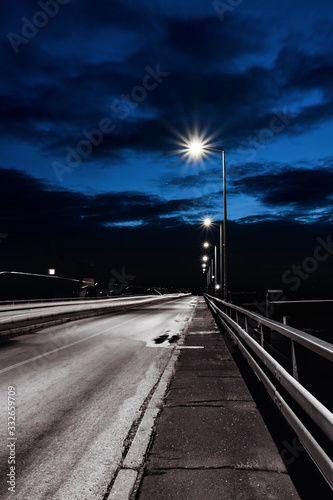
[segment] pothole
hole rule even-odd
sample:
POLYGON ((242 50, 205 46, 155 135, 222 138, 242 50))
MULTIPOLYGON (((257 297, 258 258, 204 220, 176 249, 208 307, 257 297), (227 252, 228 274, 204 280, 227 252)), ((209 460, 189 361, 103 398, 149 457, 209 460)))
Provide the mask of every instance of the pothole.
POLYGON ((174 335, 169 339, 169 343, 173 343, 177 342, 180 338, 178 335, 174 335))
POLYGON ((168 335, 162 334, 164 335, 161 335, 157 338, 154 339, 155 344, 160 344, 164 342, 164 341, 168 339, 168 335))

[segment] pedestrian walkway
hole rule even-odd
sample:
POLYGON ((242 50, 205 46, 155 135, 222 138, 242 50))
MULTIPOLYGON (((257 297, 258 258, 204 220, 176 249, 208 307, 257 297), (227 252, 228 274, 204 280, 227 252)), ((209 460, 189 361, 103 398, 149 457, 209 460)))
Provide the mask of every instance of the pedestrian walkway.
POLYGON ((284 464, 234 360, 227 347, 203 298, 199 298, 198 305, 171 384, 157 426, 152 446, 146 460, 144 473, 137 499, 143 500, 275 500, 300 498, 287 472, 284 464))

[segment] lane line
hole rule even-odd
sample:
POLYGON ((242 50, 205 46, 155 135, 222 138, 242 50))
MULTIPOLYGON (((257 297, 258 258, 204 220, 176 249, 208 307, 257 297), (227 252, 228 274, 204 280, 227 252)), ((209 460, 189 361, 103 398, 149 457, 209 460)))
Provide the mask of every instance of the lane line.
POLYGON ((35 360, 40 359, 54 353, 67 348, 85 341, 95 337, 101 334, 114 329, 120 327, 141 317, 147 314, 142 314, 122 323, 106 329, 96 333, 90 336, 60 347, 47 352, 29 359, 8 367, 4 369, 0 370, 0 374, 4 373, 18 367, 29 363, 35 360))
POLYGON ((205 347, 203 346, 176 346, 176 349, 180 349, 178 350, 185 349, 202 349, 205 347))

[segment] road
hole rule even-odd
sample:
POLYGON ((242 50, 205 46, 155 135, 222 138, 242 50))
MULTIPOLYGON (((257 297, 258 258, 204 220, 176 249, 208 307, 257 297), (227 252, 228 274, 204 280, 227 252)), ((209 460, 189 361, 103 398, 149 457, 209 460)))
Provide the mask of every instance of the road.
POLYGON ((179 297, 184 294, 169 294, 165 295, 122 296, 112 298, 77 300, 71 300, 39 302, 34 301, 31 303, 22 303, 18 302, 12 303, 0 303, 0 325, 9 324, 22 321, 36 319, 48 316, 53 316, 63 314, 69 314, 73 312, 86 312, 87 310, 98 309, 115 308, 125 306, 158 302, 174 297, 179 297))
POLYGON ((158 304, 148 305, 122 313, 76 321, 68 326, 61 325, 43 330, 37 333, 13 338, 1 346, 0 359, 1 406, 0 411, 1 433, 1 498, 11 498, 13 494, 6 489, 11 485, 6 483, 9 470, 8 458, 11 448, 15 455, 15 488, 16 498, 23 499, 85 500, 102 499, 121 461, 124 443, 133 423, 141 414, 140 408, 157 383, 169 360, 174 346, 167 340, 160 344, 153 340, 164 334, 170 337, 184 330, 194 311, 197 298, 188 296, 158 304), (7 420, 7 390, 9 386, 15 387, 16 417, 15 440, 8 439, 7 420), (16 445, 10 448, 7 443, 16 445))

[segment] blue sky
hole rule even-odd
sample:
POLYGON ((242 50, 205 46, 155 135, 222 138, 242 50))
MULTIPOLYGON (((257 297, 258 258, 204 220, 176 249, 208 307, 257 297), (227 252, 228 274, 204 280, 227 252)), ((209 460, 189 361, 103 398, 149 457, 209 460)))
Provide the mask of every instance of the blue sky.
MULTIPOLYGON (((1 49, 1 105, 0 173, 4 182, 10 182, 13 192, 25 192, 34 184, 41 209, 49 212, 50 220, 61 215, 65 240, 69 231, 65 214, 70 211, 74 219, 90 221, 94 230, 116 227, 165 225, 166 229, 179 224, 196 225, 206 213, 219 220, 222 213, 221 160, 219 154, 212 154, 202 162, 186 161, 179 151, 181 138, 188 137, 196 130, 209 138, 209 144, 224 148, 226 153, 229 220, 240 225, 266 220, 313 225, 332 223, 333 163, 333 55, 333 5, 329 0, 305 1, 232 0, 208 2, 201 0, 187 2, 143 0, 139 1, 75 0, 28 1, 19 0, 3 9, 0 22, 2 32, 1 49), (48 207, 49 192, 59 207, 48 207)), ((21 230, 17 208, 10 203, 3 207, 2 231, 12 235, 21 230)), ((41 234, 48 231, 33 209, 29 218, 41 234)), ((28 218, 31 207, 28 202, 23 208, 28 218)))

